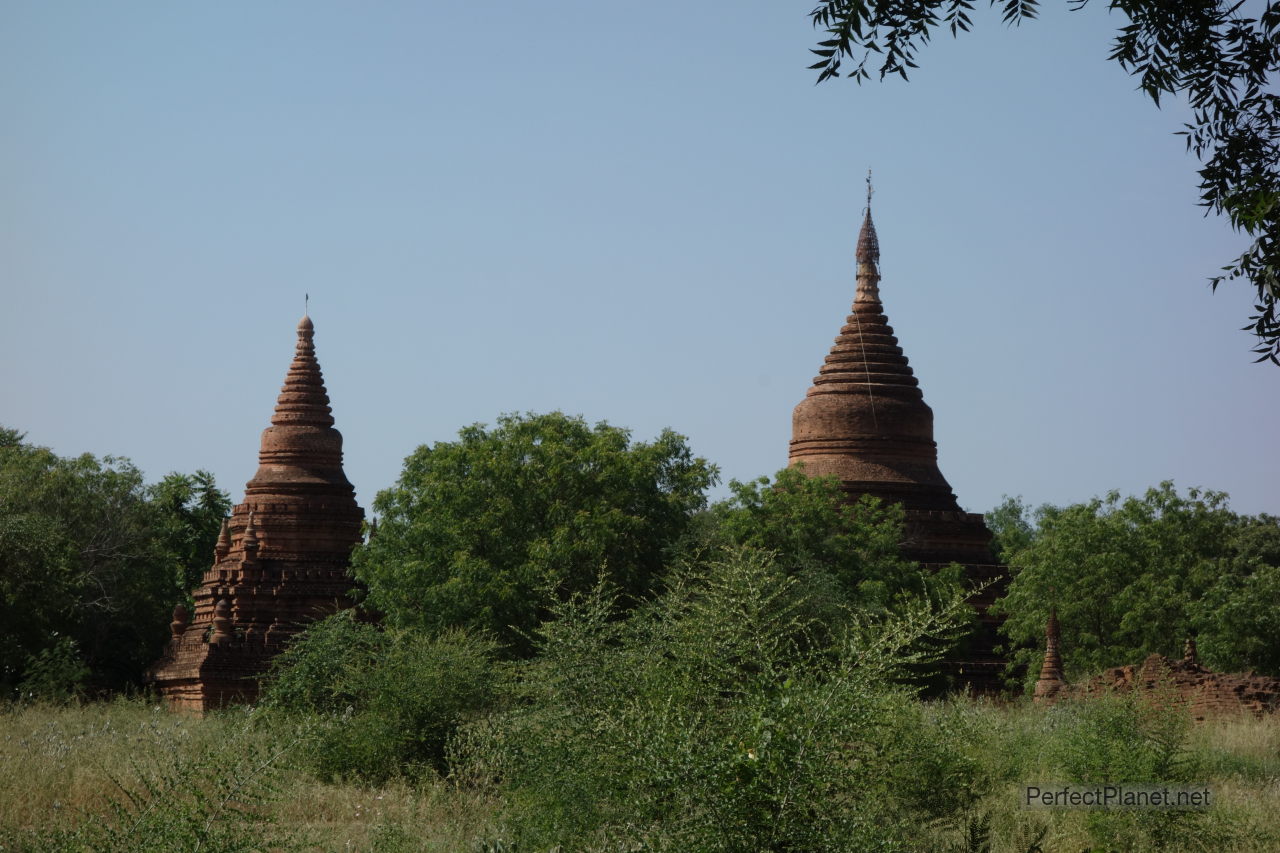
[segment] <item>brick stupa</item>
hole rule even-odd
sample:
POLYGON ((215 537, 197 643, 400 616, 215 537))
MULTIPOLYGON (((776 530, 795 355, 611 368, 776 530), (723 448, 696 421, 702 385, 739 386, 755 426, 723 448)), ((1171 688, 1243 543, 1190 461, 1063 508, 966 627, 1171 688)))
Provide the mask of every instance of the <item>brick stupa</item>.
POLYGON ((175 607, 171 639, 163 657, 151 668, 150 677, 173 708, 201 712, 231 703, 252 701, 258 695, 257 679, 291 636, 307 623, 346 605, 352 584, 348 570, 351 551, 361 540, 362 511, 342 467, 342 437, 336 429, 313 342, 314 328, 309 316, 299 322, 297 346, 269 427, 262 434, 258 470, 246 487, 245 499, 224 523, 211 566, 194 595, 195 613, 190 619, 184 606, 175 607))
POLYGON ((1067 686, 1063 673, 1063 665, 1060 652, 1061 634, 1055 606, 1051 611, 1046 627, 1046 651, 1042 662, 1039 676, 1033 691, 1033 702, 1044 704, 1051 704, 1067 686))
POLYGON ((991 536, 981 514, 964 512, 938 466, 932 412, 887 319, 880 297, 879 246, 869 202, 856 247, 856 292, 851 312, 805 398, 794 409, 789 465, 800 465, 809 476, 835 475, 851 503, 866 494, 903 506, 906 515, 902 556, 933 570, 952 563, 963 564, 971 582, 997 581, 970 602, 979 610, 980 624, 962 658, 948 662, 962 684, 983 691, 997 689, 1005 660, 993 652, 998 621, 987 613, 1008 570, 995 564, 990 547, 991 536))

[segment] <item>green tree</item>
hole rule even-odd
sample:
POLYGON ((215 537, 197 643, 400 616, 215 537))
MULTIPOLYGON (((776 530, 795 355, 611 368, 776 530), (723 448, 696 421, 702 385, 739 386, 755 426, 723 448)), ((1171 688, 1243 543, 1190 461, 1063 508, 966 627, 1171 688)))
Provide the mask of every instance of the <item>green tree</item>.
MULTIPOLYGON (((189 555, 175 550, 173 539, 193 540, 208 535, 209 520, 192 520, 192 529, 183 529, 169 505, 156 503, 139 470, 125 459, 87 455, 67 459, 25 442, 22 433, 0 428, 0 688, 8 690, 24 681, 44 692, 58 692, 56 682, 71 690, 82 677, 94 688, 116 688, 136 682, 161 647, 174 601, 185 591, 175 570, 189 555)), ((208 490, 217 493, 209 477, 208 490)))
POLYGON ((717 480, 716 468, 691 453, 683 437, 667 429, 652 443, 631 443, 629 432, 602 422, 590 427, 580 418, 556 413, 501 416, 495 429, 476 424, 462 430, 458 441, 419 447, 407 460, 396 486, 379 494, 373 504, 379 520, 376 536, 353 556, 356 576, 368 587, 368 604, 384 613, 391 624, 403 627, 465 626, 491 632, 518 655, 530 650, 525 634, 538 626, 551 602, 592 587, 601 571, 622 591, 626 602, 635 602, 648 593, 662 569, 665 550, 683 534, 693 514, 705 506, 705 490, 717 480))
POLYGON ((1013 498, 1006 496, 999 505, 985 514, 985 523, 993 535, 992 550, 996 563, 1007 564, 1010 555, 1028 547, 1034 538, 1035 530, 1029 518, 1029 509, 1022 501, 1021 497, 1013 498))
POLYGON ((856 503, 848 504, 836 477, 809 477, 797 468, 780 469, 772 483, 766 476, 750 482, 730 481, 731 498, 715 504, 708 512, 703 535, 712 545, 737 545, 774 553, 779 563, 791 575, 811 583, 834 582, 833 591, 839 603, 868 612, 887 612, 903 595, 950 595, 963 576, 958 567, 936 576, 921 570, 918 565, 900 558, 904 516, 902 507, 865 496, 856 503))
POLYGON ((212 474, 198 469, 194 474, 171 473, 148 489, 148 496, 159 517, 156 532, 163 546, 175 558, 175 582, 180 589, 191 590, 200 584, 203 572, 209 568, 222 521, 231 511, 230 495, 218 488, 212 474))
POLYGON ((1197 624, 1197 637, 1201 656, 1207 661, 1228 665, 1232 669, 1253 669, 1272 674, 1280 674, 1280 517, 1263 515, 1241 519, 1231 539, 1232 558, 1208 594, 1197 624))
MULTIPOLYGON (((1280 577, 1262 561, 1270 556, 1268 521, 1242 517, 1229 510, 1225 493, 1192 489, 1183 496, 1168 481, 1138 497, 1121 498, 1117 492, 1080 504, 1063 507, 1043 506, 1035 512, 1037 525, 1026 544, 1005 555, 1015 571, 1008 593, 996 607, 1008 616, 1002 630, 1020 648, 1013 660, 1028 667, 1028 678, 1035 678, 1044 627, 1051 607, 1057 607, 1061 625, 1064 661, 1070 677, 1138 660, 1152 653, 1180 656, 1184 639, 1196 635, 1207 638, 1201 656, 1214 668, 1232 670, 1276 659, 1261 648, 1280 639, 1280 615, 1267 593, 1280 577)), ((1026 527, 1025 517, 1010 526, 1026 527)))
MULTIPOLYGON (((1280 4, 1275 0, 1259 0, 1248 7, 1234 0, 1109 0, 1106 7, 1128 20, 1120 28, 1110 54, 1158 106, 1163 95, 1186 95, 1194 116, 1181 133, 1203 165, 1200 171, 1201 204, 1213 213, 1224 214, 1234 228, 1250 237, 1249 249, 1210 280, 1215 288, 1224 280, 1243 278, 1255 286, 1257 303, 1248 327, 1257 334, 1259 359, 1280 363, 1280 110, 1276 85, 1280 64, 1280 4)), ((849 62, 848 76, 859 82, 868 80, 874 68, 881 78, 894 73, 905 79, 919 51, 941 28, 954 35, 970 29, 975 0, 818 0, 810 18, 827 36, 814 51, 819 82, 840 75, 849 62)), ((1037 17, 1038 0, 991 0, 1007 25, 1037 17)), ((1081 10, 1089 0, 1067 0, 1070 9, 1081 10)))

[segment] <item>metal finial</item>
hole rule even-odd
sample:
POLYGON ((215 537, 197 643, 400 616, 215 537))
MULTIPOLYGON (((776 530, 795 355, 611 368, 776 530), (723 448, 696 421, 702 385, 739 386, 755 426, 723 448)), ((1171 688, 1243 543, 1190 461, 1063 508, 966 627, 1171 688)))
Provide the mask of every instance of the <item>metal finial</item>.
POLYGON ((869 211, 871 204, 873 194, 872 177, 872 171, 869 167, 866 178, 867 190, 867 210, 869 211))
POLYGON ((309 316, 309 293, 304 293, 304 316, 309 316))

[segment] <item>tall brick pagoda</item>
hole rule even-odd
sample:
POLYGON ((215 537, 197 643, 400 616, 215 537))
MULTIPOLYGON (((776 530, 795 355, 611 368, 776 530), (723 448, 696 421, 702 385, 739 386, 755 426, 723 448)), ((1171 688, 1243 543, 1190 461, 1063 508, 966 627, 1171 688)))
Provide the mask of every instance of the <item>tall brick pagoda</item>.
POLYGON ((252 701, 258 694, 258 677, 288 639, 310 621, 346 605, 352 584, 348 571, 351 550, 361 541, 363 513, 342 467, 342 436, 336 429, 313 342, 314 325, 306 315, 298 325, 296 350, 269 426, 262 434, 257 474, 247 483, 245 499, 223 524, 212 564, 194 595, 195 613, 190 617, 182 604, 175 608, 170 644, 149 675, 173 708, 201 712, 233 702, 252 701))
MULTIPOLYGON (((992 537, 981 515, 964 512, 939 468, 933 430, 933 414, 886 317, 879 290, 879 244, 871 214, 870 195, 856 250, 856 291, 851 312, 806 396, 794 409, 789 465, 801 465, 809 476, 835 475, 851 502, 866 494, 903 505, 906 514, 902 556, 935 569, 955 562, 964 565, 971 581, 1003 580, 1008 570, 995 564, 990 547, 992 537)), ((986 613, 997 592, 995 584, 973 600, 983 622, 963 660, 951 662, 962 683, 984 690, 997 688, 1004 660, 993 653, 997 621, 986 613)))

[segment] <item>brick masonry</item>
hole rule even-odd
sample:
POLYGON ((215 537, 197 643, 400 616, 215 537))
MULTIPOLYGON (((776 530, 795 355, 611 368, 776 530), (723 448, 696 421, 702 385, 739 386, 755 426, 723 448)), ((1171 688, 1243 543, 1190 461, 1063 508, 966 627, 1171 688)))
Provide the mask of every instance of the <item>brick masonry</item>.
POLYGON ((311 621, 347 605, 352 585, 348 570, 351 551, 361 541, 363 513, 342 467, 342 436, 337 432, 314 346, 314 325, 308 316, 298 324, 296 350, 269 426, 262 434, 258 470, 246 487, 245 499, 224 522, 211 565, 194 595, 194 615, 181 605, 175 608, 170 641, 161 659, 149 670, 149 677, 173 708, 201 713, 234 702, 252 702, 258 694, 258 679, 292 636, 311 621))

